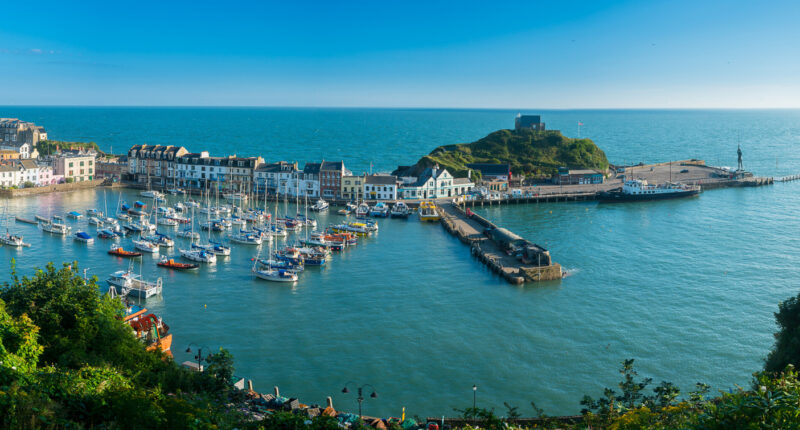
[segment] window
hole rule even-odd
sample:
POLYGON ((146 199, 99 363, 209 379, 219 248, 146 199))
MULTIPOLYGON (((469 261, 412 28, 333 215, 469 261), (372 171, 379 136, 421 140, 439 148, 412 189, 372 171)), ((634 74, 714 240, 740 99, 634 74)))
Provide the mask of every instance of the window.
POLYGON ((73 162, 69 162, 69 166, 68 164, 69 167, 73 167, 73 162))

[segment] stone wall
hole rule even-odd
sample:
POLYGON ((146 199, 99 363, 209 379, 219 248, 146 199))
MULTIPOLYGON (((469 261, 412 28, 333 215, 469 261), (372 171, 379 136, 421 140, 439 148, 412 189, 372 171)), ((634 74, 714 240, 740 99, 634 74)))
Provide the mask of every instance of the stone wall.
POLYGON ((59 184, 40 187, 13 189, 8 189, 0 190, 0 198, 11 198, 42 194, 57 192, 65 192, 77 190, 94 188, 103 184, 105 180, 103 179, 94 179, 96 180, 59 184))

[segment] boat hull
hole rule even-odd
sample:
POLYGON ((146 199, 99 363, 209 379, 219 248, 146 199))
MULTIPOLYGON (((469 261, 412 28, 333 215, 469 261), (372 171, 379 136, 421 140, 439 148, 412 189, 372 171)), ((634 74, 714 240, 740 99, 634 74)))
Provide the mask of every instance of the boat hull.
POLYGON ((645 201, 664 200, 697 196, 700 191, 695 189, 692 190, 678 191, 666 193, 644 194, 627 194, 620 191, 616 191, 600 193, 598 197, 599 201, 605 203, 626 202, 645 201))

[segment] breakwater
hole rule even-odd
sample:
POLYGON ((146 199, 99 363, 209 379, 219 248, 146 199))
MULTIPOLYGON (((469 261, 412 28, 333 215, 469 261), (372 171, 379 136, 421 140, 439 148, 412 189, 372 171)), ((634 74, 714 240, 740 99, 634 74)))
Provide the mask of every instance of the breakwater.
POLYGON ((461 242, 470 246, 471 253, 493 271, 512 284, 522 284, 526 282, 535 282, 561 279, 563 275, 561 267, 558 263, 552 262, 549 251, 524 239, 504 228, 498 226, 482 216, 462 209, 456 205, 446 204, 439 207, 440 219, 442 225, 447 231, 458 238, 461 242))

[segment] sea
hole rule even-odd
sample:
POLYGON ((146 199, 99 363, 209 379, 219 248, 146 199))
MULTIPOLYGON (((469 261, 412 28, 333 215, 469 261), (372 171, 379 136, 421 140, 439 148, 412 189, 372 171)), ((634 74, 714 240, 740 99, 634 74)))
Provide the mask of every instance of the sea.
MULTIPOLYGON (((278 285, 255 279, 250 272, 253 258, 267 253, 269 248, 234 245, 232 255, 194 273, 178 273, 156 267, 156 257, 148 256, 132 267, 146 278, 163 278, 163 296, 148 300, 145 307, 164 317, 174 338, 172 350, 178 362, 194 360, 198 347, 207 352, 223 347, 234 353, 237 375, 252 380, 257 391, 271 392, 276 385, 284 396, 322 405, 330 395, 337 409, 357 411, 356 387, 365 386, 364 415, 395 416, 453 416, 474 403, 504 416, 507 402, 524 415, 534 415, 532 401, 548 415, 579 413, 582 396, 600 397, 604 387, 617 387, 621 362, 632 357, 641 376, 675 383, 685 394, 701 381, 723 392, 748 384, 773 345, 777 304, 800 293, 800 182, 786 182, 763 187, 709 190, 697 198, 644 203, 600 204, 593 202, 551 203, 475 208, 478 213, 546 248, 571 275, 559 282, 510 286, 470 256, 470 250, 437 225, 408 220, 381 219, 379 233, 335 257, 323 268, 307 268, 296 285, 278 285)), ((0 107, 0 117, 16 117, 45 127, 51 139, 97 142, 103 150, 121 153, 134 144, 172 144, 217 155, 263 156, 267 161, 343 160, 350 170, 381 172, 410 164, 440 145, 474 141, 496 130, 512 127, 517 110, 71 107, 0 107)), ((736 167, 738 145, 742 147, 744 167, 756 175, 777 177, 800 173, 800 110, 550 110, 534 109, 521 113, 541 114, 549 129, 560 129, 566 136, 591 138, 616 165, 698 158, 714 165, 736 167)), ((0 270, 8 281, 12 260, 19 274, 29 274, 46 263, 76 261, 102 284, 111 272, 128 268, 129 262, 106 255, 109 244, 99 239, 91 246, 43 234, 34 227, 12 221, 9 226, 33 245, 26 249, 0 248, 0 270)), ((95 208, 113 211, 119 202, 140 199, 134 191, 100 189, 13 199, 2 212, 12 216, 50 215, 95 208)), ((343 219, 333 211, 316 216, 321 226, 343 219)), ((74 230, 96 231, 83 221, 69 221, 74 230)), ((269 209, 293 214, 293 201, 269 209)))

